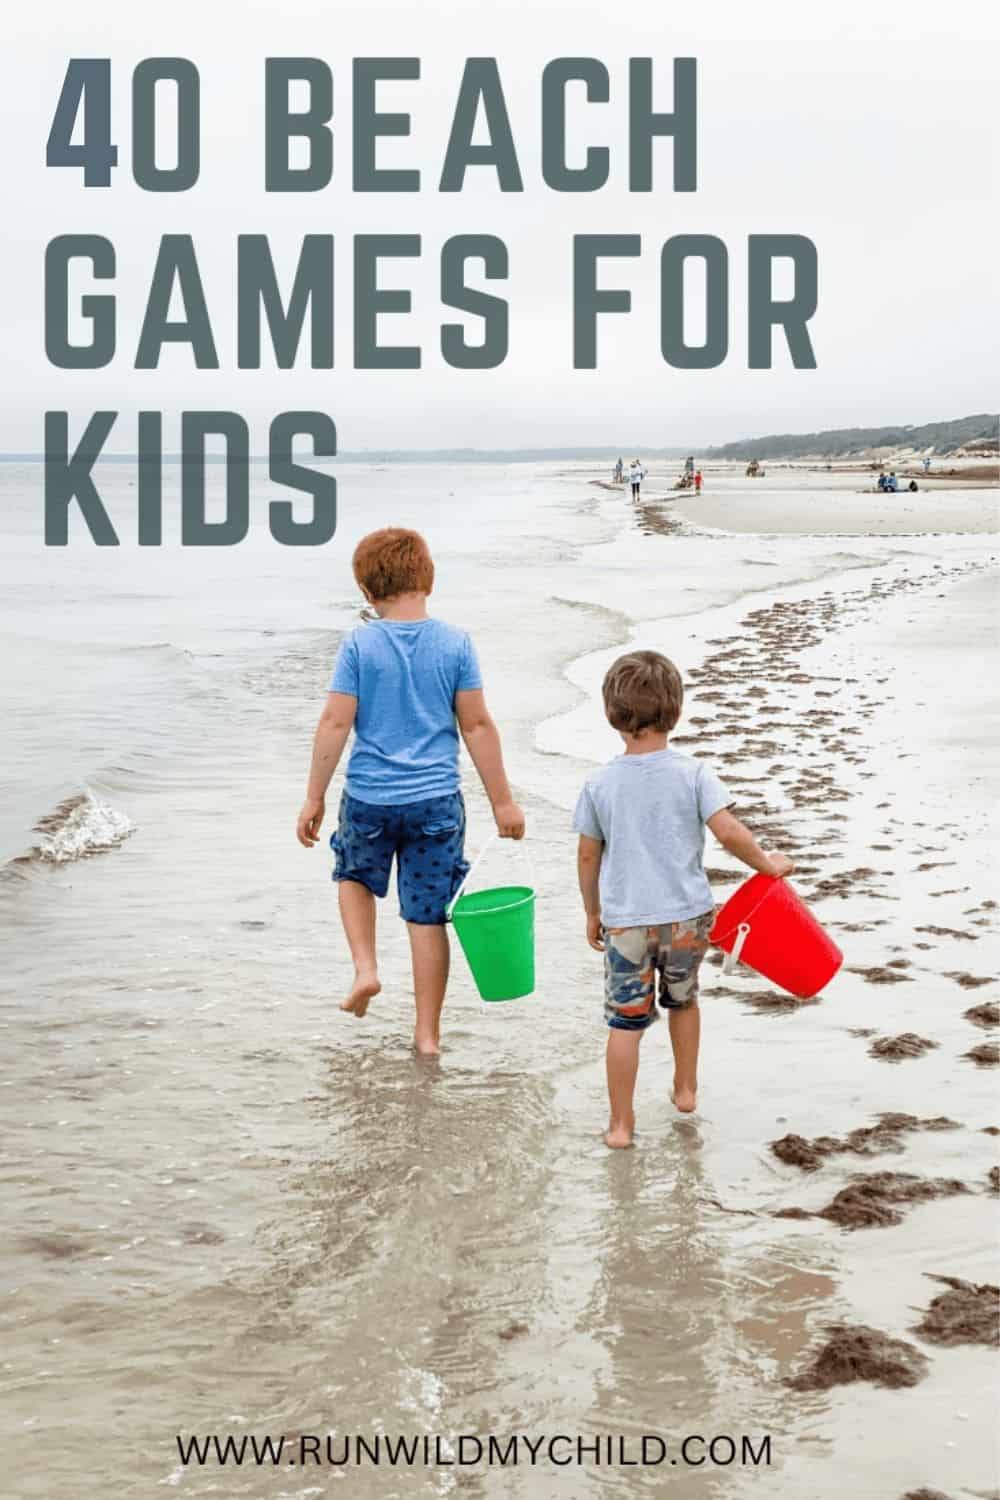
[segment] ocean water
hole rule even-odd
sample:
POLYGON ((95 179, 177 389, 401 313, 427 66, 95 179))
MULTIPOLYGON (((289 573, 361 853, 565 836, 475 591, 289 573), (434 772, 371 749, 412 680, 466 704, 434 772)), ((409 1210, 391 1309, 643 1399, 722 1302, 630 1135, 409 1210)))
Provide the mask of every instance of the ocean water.
MULTIPOLYGON (((4 588, 0 597, 0 675, 4 696, 0 911, 4 943, 0 1181, 9 1231, 0 1253, 0 1399, 10 1419, 6 1492, 16 1497, 194 1495, 442 1494, 591 1496, 627 1493, 739 1496, 763 1482, 779 1497, 990 1487, 989 1348, 926 1349, 930 1370, 913 1391, 858 1385, 799 1394, 786 1387, 833 1322, 864 1323, 906 1340, 940 1273, 990 1280, 995 1089, 966 1051, 990 1040, 963 1012, 997 993, 985 805, 996 775, 995 690, 985 676, 970 696, 959 678, 996 644, 994 538, 733 536, 679 524, 654 473, 638 509, 580 465, 343 466, 339 533, 327 549, 281 550, 259 525, 238 549, 135 548, 41 547, 39 469, 1 465, 4 588), (513 783, 530 819, 526 850, 493 850, 486 875, 527 854, 538 890, 539 992, 521 1005, 481 1006, 457 958, 439 1066, 412 1059, 405 938, 390 895, 379 918, 385 989, 361 1024, 336 1011, 350 969, 336 922, 326 845, 306 853, 293 840, 313 729, 339 637, 359 616, 348 559, 358 535, 392 521, 423 529, 438 563, 433 610, 475 632, 513 783), (823 1001, 791 1010, 756 1005, 754 981, 725 982, 706 965, 703 1094, 696 1118, 672 1115, 664 1026, 645 1039, 636 1151, 605 1151, 599 963, 583 942, 568 816, 583 774, 617 748, 598 710, 600 675, 630 642, 670 651, 689 680, 685 748, 712 755, 764 836, 795 840, 802 886, 847 952, 846 969, 823 1001), (644 1467, 340 1469, 181 1464, 175 1435, 421 1434, 558 1433, 662 1434, 674 1457, 684 1434, 772 1435, 773 1467, 644 1467), (887 1169, 962 1181, 965 1193, 915 1206, 893 1226, 845 1231, 822 1219, 774 1219, 788 1205, 819 1210, 855 1172, 887 1169), (907 1134, 895 1156, 833 1159, 812 1175, 779 1163, 767 1142, 788 1132, 841 1135, 886 1110, 955 1117, 955 1130, 907 1134), (919 1032, 937 1045, 898 1065, 871 1058, 860 1032, 919 1032), (897 983, 870 977, 897 961, 897 983)), ((125 533, 134 496, 127 465, 105 465, 98 481, 125 533)), ((489 835, 489 808, 466 766, 471 848, 489 835)), ((720 900, 736 876, 716 850, 720 900)))

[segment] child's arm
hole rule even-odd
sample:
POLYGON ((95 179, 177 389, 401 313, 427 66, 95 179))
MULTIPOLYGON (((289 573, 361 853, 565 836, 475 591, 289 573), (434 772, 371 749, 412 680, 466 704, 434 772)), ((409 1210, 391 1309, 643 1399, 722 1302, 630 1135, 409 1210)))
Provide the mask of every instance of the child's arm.
POLYGON ((722 846, 742 862, 757 872, 780 878, 794 871, 794 861, 782 854, 767 855, 760 847, 746 826, 726 809, 722 809, 707 820, 707 825, 722 846))
POLYGON ((486 707, 484 692, 480 689, 468 689, 455 692, 455 710, 461 734, 491 803, 500 836, 520 839, 526 830, 523 811, 513 799, 504 768, 499 732, 486 707))
POLYGON ((586 925, 587 939, 591 947, 600 952, 604 952, 604 944, 601 938, 601 919, 599 889, 599 874, 604 842, 580 834, 578 848, 578 877, 580 890, 586 914, 586 925))
POLYGON ((298 818, 297 837, 303 846, 309 848, 317 843, 325 809, 325 795, 355 720, 358 699, 350 694, 330 692, 316 730, 306 798, 298 818))

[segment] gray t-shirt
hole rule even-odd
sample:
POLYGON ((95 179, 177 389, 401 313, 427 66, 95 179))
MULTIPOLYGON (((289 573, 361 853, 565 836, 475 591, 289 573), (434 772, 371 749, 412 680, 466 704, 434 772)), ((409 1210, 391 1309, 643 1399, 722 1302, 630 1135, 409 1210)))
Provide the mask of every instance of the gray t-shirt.
POLYGON ((726 788, 704 762, 668 748, 662 751, 619 756, 587 779, 574 814, 574 831, 604 843, 600 873, 601 920, 607 928, 650 926, 690 919, 712 910, 713 896, 703 867, 704 823, 733 800, 726 788))

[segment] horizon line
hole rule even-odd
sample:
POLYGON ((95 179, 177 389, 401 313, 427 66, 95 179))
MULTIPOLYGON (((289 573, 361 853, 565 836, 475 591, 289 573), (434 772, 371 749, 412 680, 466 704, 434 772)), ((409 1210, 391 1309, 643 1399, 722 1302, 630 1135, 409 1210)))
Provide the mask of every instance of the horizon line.
MULTIPOLYGON (((551 459, 606 459, 620 444, 579 445, 564 443, 546 447, 518 446, 501 448, 462 446, 426 448, 386 448, 346 449, 332 455, 308 455, 311 462, 392 460, 411 459, 420 461, 462 458, 538 460, 551 459)), ((620 450, 636 456, 671 458, 700 453, 711 456, 744 444, 840 437, 855 433, 896 431, 901 435, 932 427, 952 426, 960 423, 981 420, 1000 424, 1000 414, 984 411, 958 417, 918 423, 883 423, 875 425, 817 429, 803 432, 770 432, 758 437, 745 436, 701 447, 695 443, 660 445, 642 443, 620 450)), ((201 457, 187 460, 182 453, 164 453, 145 460, 136 452, 99 452, 90 461, 179 463, 200 461, 201 457)), ((270 454, 252 454, 246 459, 230 458, 227 452, 204 452, 204 462, 264 463, 270 461, 270 454)), ((0 462, 46 463, 50 456, 43 452, 16 452, 0 452, 0 462)), ((895 446, 899 444, 870 442, 865 447, 895 446)))

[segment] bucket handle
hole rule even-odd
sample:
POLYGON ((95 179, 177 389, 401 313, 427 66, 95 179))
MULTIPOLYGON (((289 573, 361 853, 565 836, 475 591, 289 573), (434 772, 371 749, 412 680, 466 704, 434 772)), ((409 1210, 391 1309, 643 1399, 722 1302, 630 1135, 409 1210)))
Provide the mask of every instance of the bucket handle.
MULTIPOLYGON (((493 833, 487 839, 460 884, 451 900, 446 907, 445 917, 446 921, 451 921, 453 910, 464 890, 466 885, 489 850, 500 838, 499 833, 493 833)), ((523 839, 515 841, 521 850, 522 857, 527 863, 529 879, 534 887, 535 882, 532 863, 523 844, 523 839)))
POLYGON ((745 922, 739 924, 736 930, 736 937, 731 951, 726 954, 722 971, 724 976, 731 976, 740 961, 740 957, 746 940, 750 933, 751 928, 749 923, 745 922))

